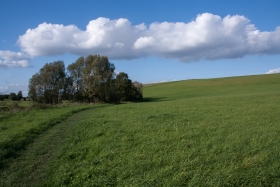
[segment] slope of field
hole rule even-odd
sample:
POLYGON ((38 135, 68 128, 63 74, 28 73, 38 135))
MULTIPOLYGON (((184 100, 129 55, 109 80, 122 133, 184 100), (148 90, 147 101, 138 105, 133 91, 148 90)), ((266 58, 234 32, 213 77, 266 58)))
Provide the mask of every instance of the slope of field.
POLYGON ((106 105, 106 107, 94 107, 81 113, 77 113, 46 131, 20 152, 19 157, 12 159, 0 173, 1 186, 280 186, 280 92, 280 74, 255 76, 183 81, 150 85, 144 88, 145 102, 116 105, 106 105), (60 132, 64 132, 63 136, 59 137, 60 132), (51 155, 47 160, 45 155, 51 155))
POLYGON ((196 80, 181 81, 156 84, 152 84, 147 86, 144 91, 146 97, 155 97, 155 99, 168 100, 182 99, 185 97, 189 98, 206 97, 213 96, 217 97, 224 96, 238 95, 242 94, 267 93, 279 92, 279 84, 280 74, 274 74, 270 75, 260 75, 239 77, 219 78, 214 79, 196 80))

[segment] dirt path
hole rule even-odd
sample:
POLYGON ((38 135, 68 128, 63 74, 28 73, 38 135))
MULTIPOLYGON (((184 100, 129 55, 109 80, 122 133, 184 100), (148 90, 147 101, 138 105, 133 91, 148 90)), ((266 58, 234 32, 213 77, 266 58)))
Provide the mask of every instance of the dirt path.
POLYGON ((94 109, 90 109, 75 114, 71 116, 61 123, 56 125, 34 140, 34 142, 26 147, 26 149, 21 151, 19 157, 15 159, 11 159, 8 167, 4 171, 0 171, 0 186, 38 186, 38 184, 44 184, 44 181, 48 179, 48 175, 47 170, 48 166, 55 157, 61 150, 61 144, 66 136, 70 132, 71 128, 75 126, 79 120, 83 118, 86 114, 91 113, 94 109))

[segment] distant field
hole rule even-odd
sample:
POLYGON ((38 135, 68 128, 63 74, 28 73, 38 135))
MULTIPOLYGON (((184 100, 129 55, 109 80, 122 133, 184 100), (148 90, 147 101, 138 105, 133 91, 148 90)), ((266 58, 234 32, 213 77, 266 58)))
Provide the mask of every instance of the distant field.
POLYGON ((20 106, 24 107, 29 106, 32 104, 31 101, 18 101, 4 100, 5 101, 0 101, 0 107, 6 107, 12 105, 16 103, 20 106))
POLYGON ((181 81, 149 85, 144 88, 144 102, 115 105, 108 104, 77 106, 77 108, 65 107, 14 114, 0 117, 0 146, 3 163, 0 172, 0 186, 280 186, 280 74, 200 80, 181 81), (15 147, 30 134, 34 135, 32 139, 8 154, 9 146, 15 147), (12 143, 18 139, 18 143, 12 143))

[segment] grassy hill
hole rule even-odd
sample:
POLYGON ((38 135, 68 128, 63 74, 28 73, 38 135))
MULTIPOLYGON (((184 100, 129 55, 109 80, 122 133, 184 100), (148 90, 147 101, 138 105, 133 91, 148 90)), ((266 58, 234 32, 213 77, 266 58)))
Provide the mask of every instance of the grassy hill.
POLYGON ((148 85, 145 89, 145 96, 150 97, 166 98, 175 99, 181 99, 185 97, 191 98, 215 96, 215 97, 240 94, 247 94, 275 92, 279 92, 279 74, 273 74, 269 75, 258 75, 250 76, 234 77, 224 78, 193 80, 182 81, 153 84, 148 85))
POLYGON ((280 180, 280 89, 280 74, 198 80, 191 80, 148 85, 144 89, 145 102, 116 105, 96 105, 73 109, 69 107, 48 110, 36 111, 37 117, 32 111, 0 117, 0 136, 6 137, 5 141, 0 140, 1 152, 6 151, 8 145, 14 147, 13 143, 5 144, 9 138, 24 137, 31 133, 34 138, 23 145, 21 149, 14 149, 14 157, 2 156, 4 163, 0 173, 0 186, 169 186, 280 186, 280 180), (52 121, 57 120, 43 128, 46 123, 41 123, 37 118, 52 121), (30 130, 37 127, 33 120, 41 127, 37 134, 30 130), (28 125, 32 117, 32 126, 28 125), (22 130, 27 133, 22 136, 22 130), (20 130, 14 132, 12 128, 20 130))

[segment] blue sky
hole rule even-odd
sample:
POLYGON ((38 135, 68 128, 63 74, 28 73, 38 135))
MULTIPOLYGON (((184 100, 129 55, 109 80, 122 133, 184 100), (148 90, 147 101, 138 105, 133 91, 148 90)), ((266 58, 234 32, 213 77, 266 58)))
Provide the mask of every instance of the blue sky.
POLYGON ((145 1, 111 0, 97 1, 85 0, 81 1, 73 0, 46 1, 28 0, 0 0, 0 93, 6 93, 22 91, 26 97, 28 90, 28 80, 46 63, 62 59, 65 63, 66 67, 81 55, 98 54, 108 56, 110 61, 115 64, 117 72, 126 72, 131 79, 146 83, 165 81, 222 77, 274 73, 280 72, 280 15, 279 11, 280 1, 276 0, 261 1, 257 0, 253 1, 236 0, 218 1, 201 0, 193 1, 165 1, 161 0, 145 1))

